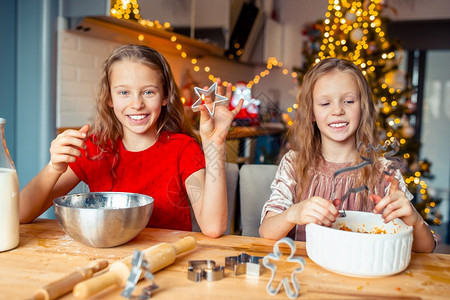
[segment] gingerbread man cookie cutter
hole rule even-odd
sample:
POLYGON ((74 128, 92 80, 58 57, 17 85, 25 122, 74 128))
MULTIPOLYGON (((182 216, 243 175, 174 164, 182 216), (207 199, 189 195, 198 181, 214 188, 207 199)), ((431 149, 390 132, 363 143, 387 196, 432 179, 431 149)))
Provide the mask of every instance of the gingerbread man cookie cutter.
POLYGON ((263 264, 266 268, 270 269, 272 273, 269 281, 266 287, 267 292, 271 295, 274 295, 278 293, 282 285, 283 285, 286 292, 289 298, 293 299, 298 297, 300 290, 300 285, 295 274, 300 272, 304 269, 305 265, 305 260, 300 257, 294 257, 296 249, 294 242, 291 238, 285 237, 276 242, 273 248, 273 252, 263 257, 263 264), (291 251, 286 261, 290 263, 298 264, 299 266, 294 269, 291 274, 290 280, 294 289, 293 291, 289 283, 289 278, 286 276, 283 277, 276 288, 273 287, 273 283, 276 276, 277 269, 277 265, 269 261, 270 260, 279 262, 282 254, 279 248, 280 244, 285 244, 289 246, 291 251))

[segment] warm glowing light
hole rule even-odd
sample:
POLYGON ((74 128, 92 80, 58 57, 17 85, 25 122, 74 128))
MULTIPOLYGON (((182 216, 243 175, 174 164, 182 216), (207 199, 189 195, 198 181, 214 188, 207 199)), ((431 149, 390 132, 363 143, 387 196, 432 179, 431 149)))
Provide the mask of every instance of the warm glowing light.
POLYGON ((144 35, 143 34, 139 34, 138 39, 139 41, 143 41, 144 39, 144 35))

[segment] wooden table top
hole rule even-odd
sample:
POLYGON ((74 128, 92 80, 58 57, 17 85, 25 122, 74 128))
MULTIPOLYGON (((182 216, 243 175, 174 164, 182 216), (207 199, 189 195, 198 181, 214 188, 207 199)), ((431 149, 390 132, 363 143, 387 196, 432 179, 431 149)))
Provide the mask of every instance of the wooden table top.
MULTIPOLYGON (((215 239, 210 239, 199 233, 146 228, 134 239, 124 245, 112 248, 94 248, 83 245, 73 240, 63 232, 55 220, 38 219, 32 223, 20 225, 20 245, 12 250, 0 253, 0 299, 31 299, 37 289, 54 281, 97 259, 106 259, 111 263, 132 255, 135 249, 142 250, 162 242, 173 243, 186 236, 194 236, 198 241, 195 249, 178 256, 173 264, 155 273, 155 283, 160 287, 152 295, 152 299, 282 299, 288 298, 283 289, 275 296, 270 295, 265 291, 271 272, 267 269, 258 277, 244 275, 236 276, 229 270, 225 269, 225 278, 210 282, 206 281, 194 282, 187 279, 188 260, 210 259, 221 265, 225 265, 225 256, 235 256, 244 252, 253 255, 264 256, 272 252, 275 241, 259 238, 230 235, 215 239)), ((299 299, 359 299, 368 297, 374 299, 447 299, 450 294, 450 255, 442 254, 423 254, 413 253, 409 267, 403 272, 392 276, 380 278, 362 278, 350 277, 329 272, 312 262, 306 255, 305 242, 296 242, 296 255, 304 258, 306 262, 305 269, 297 275, 301 287, 299 299)), ((89 299, 126 299, 119 295, 123 288, 110 288, 89 299)), ((141 280, 136 289, 136 293, 149 284, 147 280, 141 280)), ((60 299, 76 299, 71 293, 60 299)), ((288 255, 289 251, 287 247, 280 249, 288 255)))

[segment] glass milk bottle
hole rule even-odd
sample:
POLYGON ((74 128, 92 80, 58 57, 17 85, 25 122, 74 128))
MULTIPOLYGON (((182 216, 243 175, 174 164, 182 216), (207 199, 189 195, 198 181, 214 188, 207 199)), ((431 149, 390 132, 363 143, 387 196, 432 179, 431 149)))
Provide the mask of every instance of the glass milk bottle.
POLYGON ((19 184, 16 170, 7 148, 4 132, 4 128, 6 120, 0 117, 0 197, 0 251, 5 251, 16 247, 19 243, 19 184))

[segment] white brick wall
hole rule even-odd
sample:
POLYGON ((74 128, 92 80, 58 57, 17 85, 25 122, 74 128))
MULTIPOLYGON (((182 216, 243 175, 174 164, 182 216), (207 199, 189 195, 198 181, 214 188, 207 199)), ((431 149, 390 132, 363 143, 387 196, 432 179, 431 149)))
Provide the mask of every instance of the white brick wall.
POLYGON ((65 31, 60 31, 59 36, 57 84, 57 128, 72 127, 79 127, 86 123, 92 115, 94 108, 94 98, 97 90, 101 69, 101 65, 107 57, 111 50, 118 46, 118 44, 104 40, 79 35, 65 31))

